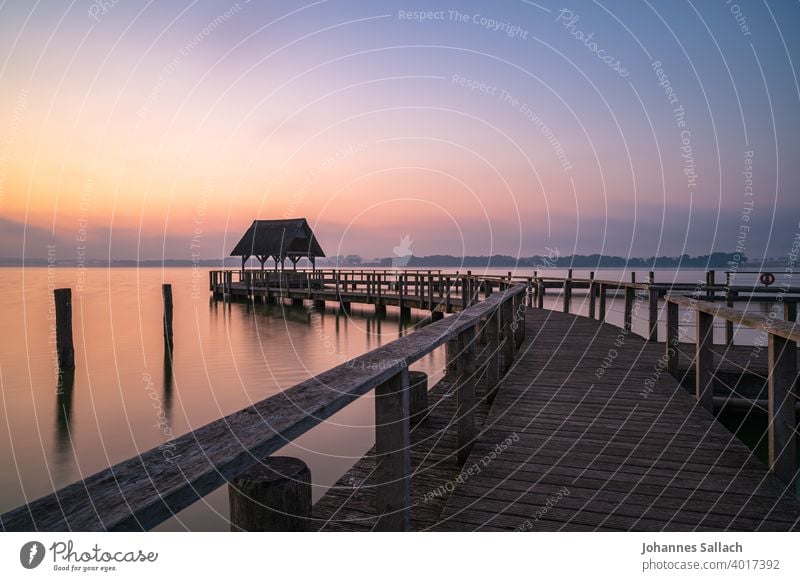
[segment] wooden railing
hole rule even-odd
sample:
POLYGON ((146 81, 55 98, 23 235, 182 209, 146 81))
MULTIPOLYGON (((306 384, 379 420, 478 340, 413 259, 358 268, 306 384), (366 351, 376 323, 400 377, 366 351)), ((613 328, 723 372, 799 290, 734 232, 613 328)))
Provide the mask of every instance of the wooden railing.
MULTIPOLYGON (((382 530, 409 530, 410 517, 409 366, 442 345, 447 345, 448 369, 455 370, 458 458, 463 462, 475 436, 475 336, 479 330, 489 344, 485 365, 490 390, 497 383, 524 337, 524 324, 520 323, 526 286, 499 280, 490 282, 501 290, 453 316, 428 325, 273 396, 177 438, 168 456, 157 447, 0 516, 2 530, 78 531, 147 530, 159 524, 247 470, 371 390, 375 390, 377 466, 375 472, 377 527, 382 530)), ((479 286, 466 283, 475 298, 479 286)))
POLYGON ((685 296, 667 295, 667 336, 665 358, 665 368, 678 379, 679 335, 679 307, 696 312, 695 366, 695 395, 699 405, 713 413, 713 381, 714 377, 713 324, 715 318, 768 333, 768 420, 769 468, 788 485, 793 485, 797 470, 796 453, 797 426, 796 422, 797 378, 797 344, 800 339, 800 330, 795 320, 786 321, 763 315, 750 313, 707 301, 685 296))

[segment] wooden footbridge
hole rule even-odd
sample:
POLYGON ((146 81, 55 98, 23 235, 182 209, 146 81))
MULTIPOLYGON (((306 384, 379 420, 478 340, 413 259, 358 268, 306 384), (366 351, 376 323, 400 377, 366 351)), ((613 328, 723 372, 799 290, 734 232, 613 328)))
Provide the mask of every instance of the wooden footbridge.
POLYGON ((216 271, 210 274, 210 289, 216 295, 253 301, 282 300, 374 304, 379 314, 387 306, 429 309, 434 320, 411 333, 258 403, 176 439, 171 459, 156 448, 1 516, 3 530, 136 530, 152 528, 220 486, 229 485, 234 528, 308 530, 795 530, 800 527, 800 503, 795 493, 797 470, 797 365, 796 288, 771 291, 706 282, 698 286, 574 279, 489 277, 433 272, 323 272, 270 275, 216 271), (311 508, 308 476, 269 455, 366 393, 375 391, 377 445, 311 508), (715 418, 714 411, 732 401, 767 415, 768 458, 762 462, 715 418), (428 391, 427 377, 408 368, 438 347, 447 351, 447 374, 428 391), (748 400, 739 390, 719 391, 724 373, 766 377, 763 390, 748 400), (750 314, 727 304, 760 297, 782 307, 781 317, 750 314), (766 348, 735 345, 728 327, 755 329, 766 333, 766 348), (637 298, 644 295, 650 316, 647 337, 634 335, 631 324, 637 298), (618 295, 626 301, 622 328, 603 322, 607 298, 618 295), (563 307, 558 310, 539 308, 548 289, 558 288, 563 307), (588 304, 589 317, 569 312, 578 297, 588 304), (724 322, 725 340, 714 344, 714 319, 724 322))

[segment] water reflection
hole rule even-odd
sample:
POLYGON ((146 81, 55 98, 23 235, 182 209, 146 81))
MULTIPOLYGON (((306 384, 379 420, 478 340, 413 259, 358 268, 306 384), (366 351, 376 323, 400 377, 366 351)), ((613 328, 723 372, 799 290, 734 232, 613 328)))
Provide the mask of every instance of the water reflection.
POLYGON ((56 389, 56 436, 55 449, 59 465, 63 465, 67 459, 71 452, 71 434, 73 411, 73 397, 75 378, 75 373, 73 369, 65 369, 59 371, 56 389))

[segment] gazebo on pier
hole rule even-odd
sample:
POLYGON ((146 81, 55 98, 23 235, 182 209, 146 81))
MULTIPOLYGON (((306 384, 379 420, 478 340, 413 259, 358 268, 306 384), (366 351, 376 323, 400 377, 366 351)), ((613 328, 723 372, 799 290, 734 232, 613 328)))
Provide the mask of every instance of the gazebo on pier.
POLYGON ((275 271, 280 263, 282 271, 287 258, 291 261, 295 270, 298 261, 304 257, 310 260, 314 269, 316 257, 326 257, 305 217, 295 219, 269 220, 255 220, 232 251, 230 256, 241 256, 243 271, 249 258, 254 257, 259 261, 263 271, 266 261, 271 257, 275 262, 275 271))

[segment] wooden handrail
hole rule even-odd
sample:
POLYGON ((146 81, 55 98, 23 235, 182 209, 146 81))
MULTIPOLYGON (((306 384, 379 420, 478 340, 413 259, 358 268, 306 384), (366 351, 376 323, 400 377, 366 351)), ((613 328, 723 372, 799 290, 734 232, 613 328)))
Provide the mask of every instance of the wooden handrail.
POLYGON ((711 315, 718 318, 772 334, 794 342, 800 342, 800 330, 797 325, 790 322, 754 313, 749 313, 720 304, 678 295, 666 295, 665 300, 681 306, 711 315))
MULTIPOLYGON (((168 455, 159 448, 154 448, 0 516, 0 528, 6 531, 20 530, 63 531, 147 530, 152 528, 257 464, 261 460, 333 415, 369 391, 392 383, 401 374, 406 385, 408 367, 440 346, 475 328, 482 319, 495 313, 526 290, 526 285, 514 285, 499 292, 451 317, 445 318, 331 369, 268 398, 206 425, 175 439, 168 455)), ((405 520, 389 516, 386 521, 390 529, 405 520)), ((504 321, 504 327, 511 325, 511 319, 504 321)))

